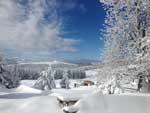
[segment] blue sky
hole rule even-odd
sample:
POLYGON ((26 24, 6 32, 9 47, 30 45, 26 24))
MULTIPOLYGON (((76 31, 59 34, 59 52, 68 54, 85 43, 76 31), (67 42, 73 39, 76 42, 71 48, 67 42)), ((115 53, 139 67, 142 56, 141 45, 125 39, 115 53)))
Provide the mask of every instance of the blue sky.
POLYGON ((1 34, 0 43, 0 49, 6 56, 11 57, 27 58, 46 59, 56 58, 59 59, 100 59, 100 54, 103 49, 103 42, 99 39, 101 36, 99 31, 103 28, 104 21, 105 17, 105 12, 102 7, 98 0, 14 0, 16 1, 8 0, 1 0, 0 3, 1 4, 0 11, 0 36, 1 34))
POLYGON ((69 18, 68 22, 67 20, 66 30, 69 33, 63 34, 67 37, 72 37, 81 40, 81 42, 76 46, 78 50, 77 52, 72 54, 68 54, 67 58, 68 57, 73 58, 80 58, 95 59, 99 59, 100 57, 100 53, 103 48, 103 41, 98 39, 101 37, 99 30, 103 28, 105 13, 102 6, 99 2, 99 0, 78 0, 78 4, 83 4, 84 8, 82 12, 81 9, 76 9, 76 8, 66 13, 65 16, 69 18))

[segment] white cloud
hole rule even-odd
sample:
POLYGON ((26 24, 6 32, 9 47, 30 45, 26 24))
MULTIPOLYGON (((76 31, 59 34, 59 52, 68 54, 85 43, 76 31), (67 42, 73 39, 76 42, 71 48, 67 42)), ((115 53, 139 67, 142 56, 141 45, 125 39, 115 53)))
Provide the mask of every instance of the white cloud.
POLYGON ((36 51, 42 52, 40 51, 50 52, 65 51, 72 52, 76 50, 73 46, 75 43, 79 42, 73 39, 69 39, 62 37, 61 36, 60 32, 62 32, 62 29, 61 29, 63 25, 61 19, 57 13, 57 5, 56 0, 26 0, 29 1, 23 4, 20 3, 21 0, 0 0, 0 48, 3 49, 7 49, 9 48, 13 50, 20 51, 36 51), (50 17, 45 18, 45 14, 46 14, 50 17))

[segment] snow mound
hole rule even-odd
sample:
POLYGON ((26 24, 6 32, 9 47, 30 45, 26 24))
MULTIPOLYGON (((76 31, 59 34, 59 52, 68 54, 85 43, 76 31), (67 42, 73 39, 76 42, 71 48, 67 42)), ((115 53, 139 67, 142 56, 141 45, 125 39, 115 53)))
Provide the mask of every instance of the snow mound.
POLYGON ((76 104, 74 107, 79 109, 78 113, 149 113, 150 109, 149 107, 150 105, 150 95, 142 95, 138 94, 132 95, 128 94, 124 95, 103 95, 99 93, 96 93, 88 97, 86 97, 78 102, 76 104))
POLYGON ((19 93, 42 93, 42 91, 37 89, 32 88, 25 85, 19 85, 21 86, 17 87, 15 91, 19 93))

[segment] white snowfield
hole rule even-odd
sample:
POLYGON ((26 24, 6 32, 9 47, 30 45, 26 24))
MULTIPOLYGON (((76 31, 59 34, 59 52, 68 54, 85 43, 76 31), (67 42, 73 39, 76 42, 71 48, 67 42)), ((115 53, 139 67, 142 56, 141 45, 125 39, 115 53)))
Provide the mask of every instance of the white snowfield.
POLYGON ((27 86, 22 85, 18 87, 18 88, 10 90, 6 89, 5 91, 3 87, 0 88, 0 113, 63 113, 63 110, 70 111, 79 111, 76 113, 150 113, 150 95, 148 94, 134 94, 114 95, 104 95, 100 93, 102 92, 97 91, 93 93, 91 92, 93 92, 95 88, 89 87, 82 87, 78 89, 66 90, 61 90, 63 89, 57 90, 53 90, 45 94, 42 91, 31 88, 27 86), (58 101, 56 97, 52 96, 53 94, 56 96, 55 94, 59 94, 63 97, 65 93, 65 98, 66 100, 71 99, 76 97, 80 99, 74 106, 69 107, 65 107, 64 109, 60 108, 58 101), (86 93, 86 96, 81 97, 81 96, 86 93))

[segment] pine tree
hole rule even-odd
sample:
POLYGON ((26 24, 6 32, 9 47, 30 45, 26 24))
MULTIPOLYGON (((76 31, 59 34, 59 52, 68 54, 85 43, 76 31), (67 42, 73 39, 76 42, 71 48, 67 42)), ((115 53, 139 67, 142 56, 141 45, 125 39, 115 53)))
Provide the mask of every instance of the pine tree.
POLYGON ((34 86, 35 88, 43 90, 51 90, 51 89, 56 87, 53 74, 55 72, 53 72, 51 67, 48 68, 48 69, 41 72, 40 75, 40 76, 36 82, 34 86))
POLYGON ((12 67, 5 66, 2 64, 0 64, 0 83, 2 84, 7 88, 14 88, 18 86, 19 84, 20 79, 18 70, 18 66, 16 65, 10 66, 12 67))
POLYGON ((66 71, 64 71, 63 77, 60 83, 62 89, 63 88, 69 89, 70 88, 69 85, 70 84, 68 76, 68 72, 66 71))

